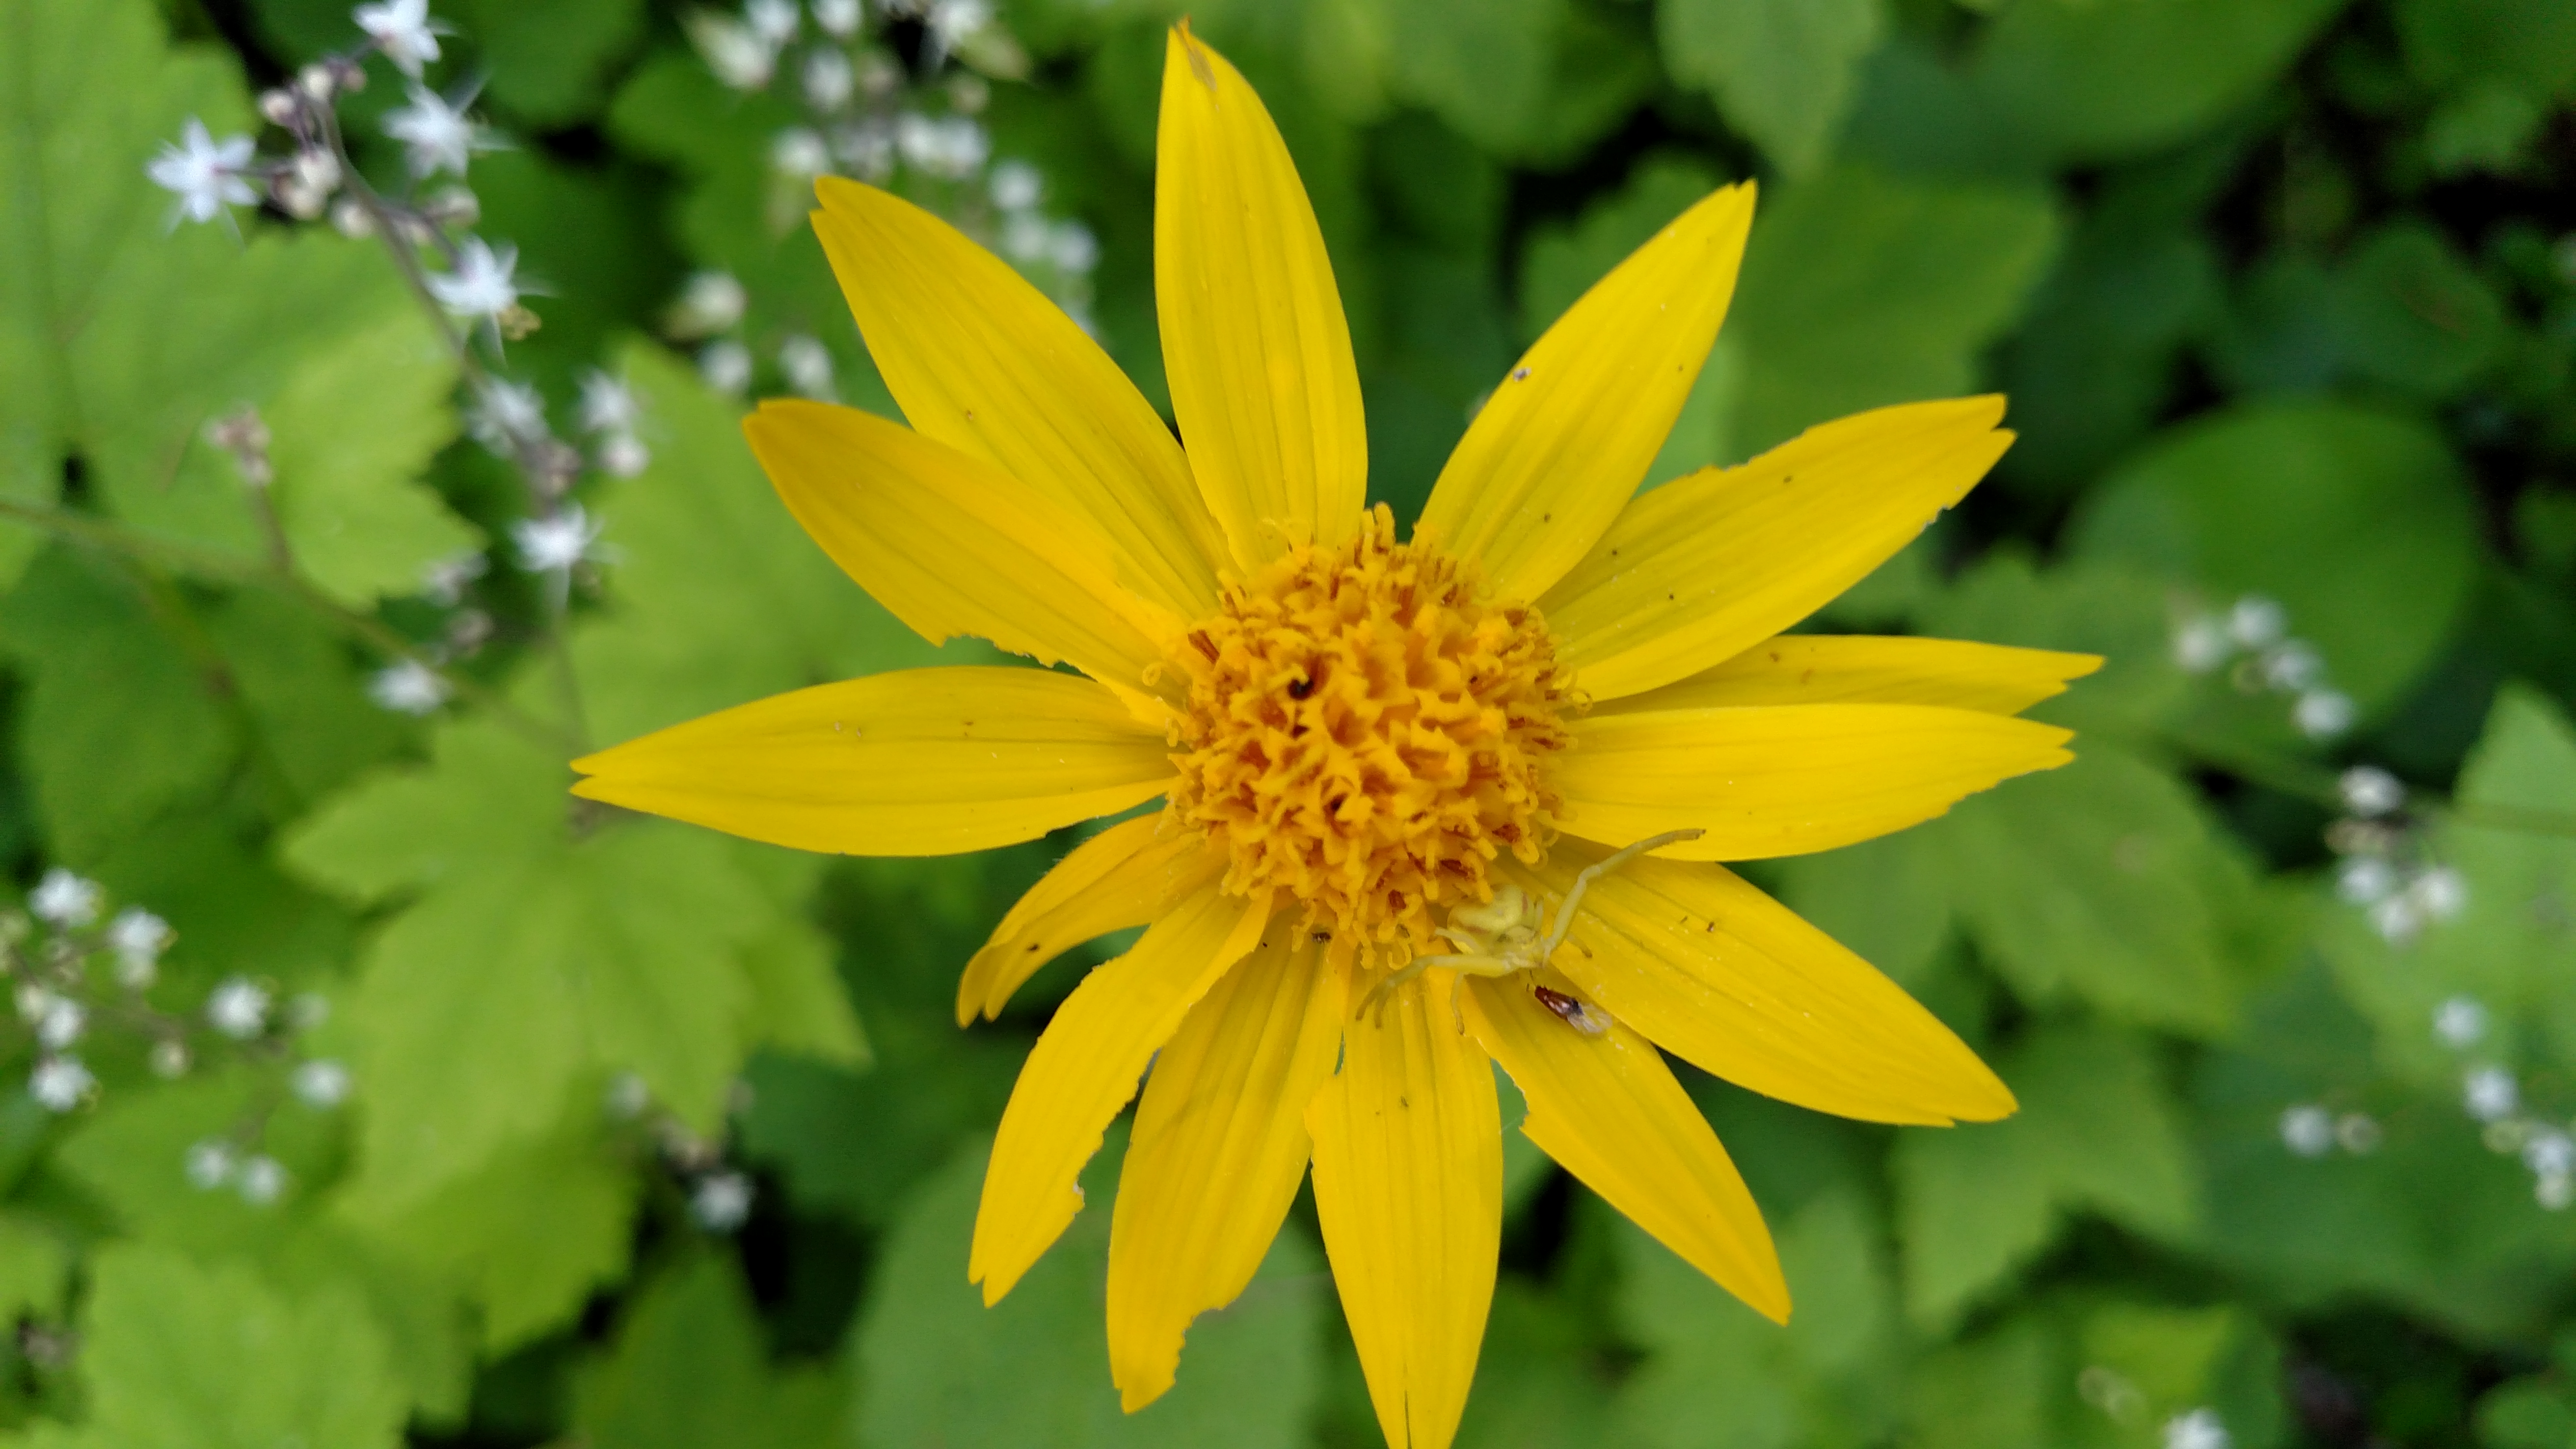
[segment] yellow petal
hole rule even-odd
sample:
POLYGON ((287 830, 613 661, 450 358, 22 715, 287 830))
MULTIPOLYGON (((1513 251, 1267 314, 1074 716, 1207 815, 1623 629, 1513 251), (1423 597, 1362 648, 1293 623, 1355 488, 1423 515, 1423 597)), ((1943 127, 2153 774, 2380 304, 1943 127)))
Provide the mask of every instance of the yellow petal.
POLYGON ((1716 191, 1678 218, 1597 283, 1543 335, 1495 388, 1442 471, 1418 527, 1452 552, 1479 559, 1490 584, 1502 598, 1535 599, 1578 561, 1620 514, 1663 444, 1701 368, 1727 310, 1754 207, 1755 187, 1748 183, 1716 191))
POLYGON ((1315 1201, 1335 1282, 1389 1449, 1448 1449, 1474 1374, 1497 1269, 1501 1214, 1500 1122, 1488 1058, 1459 1028, 1449 972, 1434 970, 1345 1024, 1342 1068, 1309 1107, 1315 1201))
POLYGON ((831 853, 909 856, 964 852, 1031 839, 1055 828, 1129 808, 1168 789, 1173 775, 1163 735, 1138 722, 1113 691, 1089 680, 1029 668, 961 667, 896 672, 795 691, 702 717, 575 761, 578 795, 775 844, 831 853))
POLYGON ((1295 1197, 1310 1155, 1304 1110, 1333 1070, 1340 1045, 1346 974, 1325 964, 1323 950, 1283 915, 1264 944, 1209 990, 1156 1060, 1139 1105, 1114 1208, 1107 1283, 1108 1338, 1112 1370, 1127 1412, 1144 1407, 1172 1386, 1186 1329, 1198 1314, 1230 1304, 1251 1280, 1295 1197))
POLYGON ((1182 621, 1120 587, 1108 562, 1114 552, 1098 529, 992 465, 859 409, 798 400, 766 402, 744 425, 750 443, 788 509, 837 564, 891 612, 936 644, 959 633, 981 637, 1046 664, 1067 661, 1098 680, 1133 689, 1159 666, 1182 621))
POLYGON ((1350 338, 1321 233, 1286 148, 1256 93, 1226 61, 1190 34, 1185 22, 1169 32, 1158 136, 1154 255, 1157 309, 1175 415, 1201 494, 1223 528, 1236 567, 1248 572, 1298 542, 1338 543, 1354 529, 1364 500, 1367 462, 1361 399, 1350 338))
POLYGON ((1222 859, 1208 854, 1202 835, 1189 829, 1161 835, 1166 816, 1159 812, 1113 825, 1075 849, 1018 900, 962 973, 956 1007, 958 1025, 967 1026, 979 1012, 988 1019, 997 1016, 1020 985, 1067 949, 1112 931, 1150 922, 1170 904, 1213 879, 1222 870, 1222 859))
POLYGON ((1997 429, 2003 399, 1983 397, 1884 408, 1819 426, 1737 468, 1704 470, 1639 497, 1539 602, 1581 687, 1597 699, 1609 699, 1666 684, 1728 659, 1812 613, 1893 555, 1978 481, 2009 444, 2012 435, 1997 429))
POLYGON ((1573 996, 1574 987, 1554 971, 1542 971, 1500 980, 1467 980, 1466 1020, 1477 1039, 1507 1071, 1529 1102, 1523 1133, 1610 1204, 1723 1287, 1775 1322, 1786 1322, 1791 1308, 1788 1289, 1762 1215, 1719 1141, 1652 1043, 1614 1021, 1596 1035, 1579 1030, 1535 997, 1534 986, 1573 996))
POLYGON ((1574 744, 1554 765, 1554 782, 1569 808, 1562 828, 1587 839, 1619 845, 1676 829, 1695 828, 1706 834, 1659 852, 1683 860, 1740 860, 1814 852, 1869 839, 1942 814, 1959 799, 2019 774, 2067 763, 2070 731, 2008 716, 1916 705, 1823 704, 1773 707, 1684 709, 1590 716, 1569 725, 1574 744))
POLYGON ((2011 715, 2064 691, 2067 681, 2098 670, 2101 657, 1933 638, 1781 634, 1717 665, 1659 688, 1598 704, 1592 712, 1605 715, 1655 710, 1848 702, 1915 704, 2011 715))
POLYGON ((986 1305, 998 1302, 1064 1230, 1084 1203, 1077 1178, 1112 1120, 1134 1094, 1141 1074, 1198 1000, 1257 943, 1269 913, 1269 898, 1224 895, 1210 887, 1193 895, 1148 929, 1132 951, 1093 970, 1059 1008, 1024 1065, 1001 1121, 986 1173, 970 1253, 969 1280, 981 1284, 986 1305))
MULTIPOLYGON (((1933 1125, 1998 1119, 2014 1111, 2013 1095, 1965 1044, 1893 982, 1820 930, 1723 867, 1646 857, 1591 882, 1553 966, 1617 1019, 1703 1070, 1756 1092, 1810 1108, 1862 1120, 1933 1125)), ((1508 879, 1554 907, 1581 871, 1609 853, 1601 848, 1563 839, 1535 871, 1506 857, 1498 862, 1508 879)))
POLYGON ((1092 523, 1113 540, 1116 575, 1129 587, 1186 618, 1202 617, 1216 603, 1215 566, 1224 559, 1223 542, 1167 426, 1101 349, 1061 309, 1001 261, 928 212, 874 187, 824 177, 813 223, 881 375, 912 425, 930 438, 993 463, 1092 523))

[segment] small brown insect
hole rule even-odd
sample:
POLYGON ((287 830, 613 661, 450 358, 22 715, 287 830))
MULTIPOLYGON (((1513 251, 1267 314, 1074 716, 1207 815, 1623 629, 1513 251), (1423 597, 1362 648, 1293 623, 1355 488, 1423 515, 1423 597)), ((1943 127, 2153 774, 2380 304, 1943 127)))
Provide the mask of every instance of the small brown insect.
POLYGON ((1556 991, 1544 985, 1533 985, 1531 989, 1535 999, 1573 1029, 1586 1036, 1598 1036, 1605 1033, 1609 1024, 1608 1015, 1574 996, 1556 991))

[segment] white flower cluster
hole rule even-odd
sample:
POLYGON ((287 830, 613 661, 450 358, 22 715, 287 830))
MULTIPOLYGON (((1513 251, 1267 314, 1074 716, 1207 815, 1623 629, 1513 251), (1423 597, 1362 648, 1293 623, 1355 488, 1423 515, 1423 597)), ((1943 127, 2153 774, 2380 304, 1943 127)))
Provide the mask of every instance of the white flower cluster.
POLYGON ((2187 672, 2206 675, 2228 667, 2237 687, 2247 692, 2292 695, 2291 720, 2301 733, 2312 739, 2331 739, 2349 732, 2357 717, 2352 699, 2329 685, 2323 659, 2313 645, 2288 635, 2288 613, 2277 601, 2249 594, 2221 613, 2196 613, 2180 621, 2171 643, 2175 662, 2187 672))
POLYGON ((2465 995, 2445 999, 2435 1010, 2432 1025, 2435 1040, 2463 1058, 2460 1102, 2465 1114, 2480 1125, 2482 1142, 2494 1153, 2518 1156, 2532 1176, 2535 1200, 2547 1211, 2562 1211, 2576 1204, 2576 1133, 2528 1113, 2520 1080, 2511 1070, 2479 1054, 2491 1031, 2490 1013, 2483 1004, 2465 995))
POLYGON ((2335 873, 2335 893, 2347 904, 2365 910, 2372 929, 2393 946, 2411 945, 2428 926, 2452 920, 2468 907, 2468 883, 2456 868, 2426 859, 2422 834, 2404 813, 2408 793, 2395 776, 2377 766, 2357 765, 2342 773, 2337 790, 2348 814, 2328 828, 2327 841, 2341 858, 2335 873))

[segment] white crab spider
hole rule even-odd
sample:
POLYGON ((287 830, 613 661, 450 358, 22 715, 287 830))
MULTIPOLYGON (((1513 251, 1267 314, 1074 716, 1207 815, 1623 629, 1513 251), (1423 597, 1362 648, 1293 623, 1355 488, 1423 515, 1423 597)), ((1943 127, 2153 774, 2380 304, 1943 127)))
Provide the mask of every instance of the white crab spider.
MULTIPOLYGON (((1428 968, 1443 968, 1474 976, 1501 978, 1547 965, 1570 931, 1577 905, 1591 883, 1648 851, 1702 837, 1703 829, 1671 831, 1631 844, 1579 873, 1542 938, 1542 903, 1513 883, 1498 886, 1489 902, 1455 907, 1437 933, 1461 949, 1459 953, 1418 957, 1379 984, 1368 999, 1372 1007, 1382 1002, 1387 995, 1428 968)), ((1532 988, 1541 1002, 1578 1032, 1597 1036, 1607 1029, 1607 1015, 1577 998, 1542 986, 1532 988)))

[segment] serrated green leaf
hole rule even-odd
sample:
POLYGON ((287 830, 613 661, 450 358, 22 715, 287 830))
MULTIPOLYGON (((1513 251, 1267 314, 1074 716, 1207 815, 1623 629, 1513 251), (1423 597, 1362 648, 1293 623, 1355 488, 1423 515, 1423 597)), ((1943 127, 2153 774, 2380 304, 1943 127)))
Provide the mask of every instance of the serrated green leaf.
POLYGON ((2286 607, 2289 630, 2321 651, 2331 683, 2369 711, 2387 705, 2431 660, 2466 604, 2478 557, 2473 513, 2460 469, 2441 435, 2411 418, 2336 401, 2240 404, 2166 431, 2092 493, 2070 531, 2076 556, 2152 569, 2221 608, 2243 593, 2270 597, 2286 607))
POLYGON ((279 812, 292 815, 401 746, 408 732, 399 718, 374 705, 367 695, 346 642, 319 615, 301 602, 268 590, 247 587, 224 597, 203 612, 203 625, 248 716, 259 766, 285 788, 279 812))
POLYGON ((80 866, 140 831, 152 818, 182 800, 202 797, 216 788, 237 745, 235 722, 211 698, 205 666, 167 632, 130 576, 94 555, 56 547, 32 565, 0 607, 0 639, 33 678, 16 737, 55 861, 80 866))
POLYGON ((2042 279, 2057 242, 2058 222, 2051 198, 2033 186, 1904 180, 1845 165, 1763 200, 1719 349, 1734 350, 1739 389, 1717 461, 1734 461, 1782 441, 1807 427, 1868 407, 1968 393, 1975 387, 1975 358, 2017 314, 2027 293, 2042 279))
POLYGON ((589 1366, 576 1385, 574 1422, 586 1442, 604 1449, 694 1449, 717 1444, 748 1449, 799 1449, 832 1439, 843 1417, 845 1389, 825 1372, 773 1370, 745 1285, 729 1257, 700 1252, 658 1275, 637 1298, 620 1327, 613 1353, 589 1366))
POLYGON ((1094 1205, 998 1306, 986 1310, 962 1271, 988 1144, 971 1140, 911 1201, 887 1243, 883 1264, 851 1341, 856 1378, 867 1386, 856 1410, 861 1440, 884 1449, 923 1449, 963 1443, 1041 1443, 1063 1449, 1097 1446, 1198 1446, 1221 1442, 1235 1449, 1286 1449, 1304 1442, 1304 1417, 1317 1389, 1319 1316, 1324 1310, 1319 1254, 1293 1223, 1281 1232, 1259 1274, 1235 1304, 1200 1318, 1190 1333, 1175 1389, 1135 1415, 1121 1415, 1108 1370, 1101 1306, 1108 1212, 1120 1149, 1113 1143, 1084 1175, 1094 1205))
POLYGON ((405 1399, 390 1369, 386 1345, 354 1294, 342 1289, 288 1297, 239 1266, 200 1267, 165 1249, 113 1248, 95 1260, 80 1366, 91 1395, 91 1416, 81 1440, 118 1449, 276 1449, 280 1444, 389 1449, 400 1443, 405 1399))
POLYGON ((433 734, 431 766, 382 771, 337 796, 287 834, 279 851, 284 862, 304 878, 362 903, 379 901, 406 889, 428 887, 493 863, 548 850, 562 837, 570 772, 558 756, 493 721, 476 718, 443 725, 433 734))
POLYGON ((450 1180, 416 1202, 391 1207, 361 1193, 347 1202, 343 1213, 366 1238, 455 1290, 479 1308, 479 1339, 485 1358, 498 1357, 578 1314, 594 1290, 624 1273, 633 1237, 635 1170, 597 1133, 598 1113, 575 1110, 569 1125, 500 1150, 473 1173, 450 1180))
POLYGON ((1822 160, 1852 98, 1860 63, 1875 47, 1887 23, 1881 0, 1658 0, 1659 37, 1667 66, 1679 80, 1711 88, 1730 123, 1757 142, 1783 171, 1794 176, 1811 172, 1822 160))
POLYGON ((1969 78, 1978 93, 2034 148, 2061 162, 2099 162, 2146 152, 2178 141, 2255 99, 2346 0, 2276 0, 2258 5, 2229 0, 2103 0, 2092 4, 2043 3, 2010 5, 1997 19, 1970 64, 1969 78))
POLYGON ((2042 1003, 2078 998, 2115 1017, 2207 1036, 2227 1026, 2236 1005, 2228 958, 2230 915, 2253 890, 2250 867, 2220 837, 2196 797, 2169 773, 2107 744, 2086 742, 2073 763, 1961 802, 1948 819, 1925 829, 1926 847, 1940 853, 1960 918, 1995 967, 2025 1000, 2042 1003))
MULTIPOLYGON (((0 494, 20 503, 48 504, 60 493, 64 456, 84 424, 98 425, 73 377, 69 350, 83 336, 101 297, 153 262, 171 198, 144 179, 143 169, 189 114, 198 114, 217 135, 242 129, 249 113, 232 65, 208 53, 169 51, 159 10, 147 0, 9 0, 0 7, 0 123, 0 226, 0 494)), ((0 585, 13 580, 41 542, 40 534, 0 522, 0 585)))
POLYGON ((639 346, 626 352, 624 369, 644 408, 655 457, 650 468, 620 488, 601 511, 608 537, 620 551, 612 608, 575 631, 572 647, 592 728, 604 739, 621 739, 764 696, 827 680, 966 657, 974 646, 939 652, 903 626, 846 578, 795 524, 752 457, 740 431, 738 405, 709 392, 682 364, 657 349, 639 346))
POLYGON ((2020 1100, 2021 1112, 2003 1122, 1901 1134, 1893 1158, 1907 1307, 1917 1324, 1938 1330, 1986 1297, 2055 1238, 2068 1211, 2093 1211, 2149 1235, 2174 1239, 2193 1233, 2199 1218, 2199 1185, 2158 1066, 2137 1039, 2097 1029, 2058 1029, 2035 1035, 1996 1064, 2020 1100))

